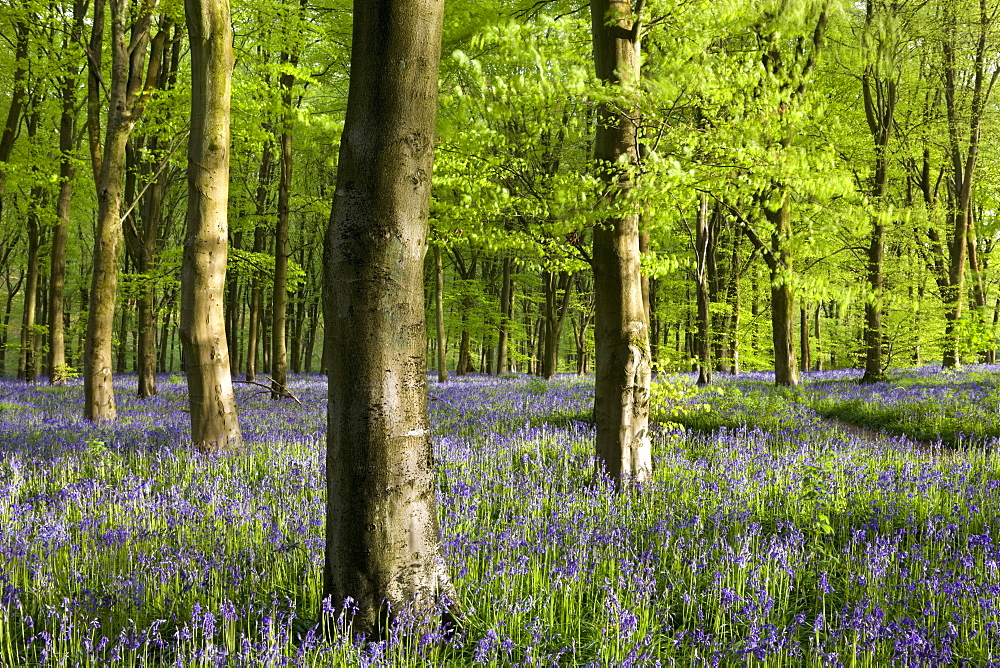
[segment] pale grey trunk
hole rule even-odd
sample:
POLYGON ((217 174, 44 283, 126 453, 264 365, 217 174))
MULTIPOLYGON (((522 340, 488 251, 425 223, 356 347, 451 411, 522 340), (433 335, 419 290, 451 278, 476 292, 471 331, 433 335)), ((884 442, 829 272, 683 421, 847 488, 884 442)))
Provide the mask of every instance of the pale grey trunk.
POLYGON ((180 331, 187 374, 193 445, 201 452, 238 450, 242 445, 230 372, 228 345, 225 334, 224 291, 228 250, 228 212, 231 78, 233 65, 232 32, 228 0, 186 0, 185 5, 192 60, 191 130, 188 148, 188 205, 181 275, 181 300, 180 331))

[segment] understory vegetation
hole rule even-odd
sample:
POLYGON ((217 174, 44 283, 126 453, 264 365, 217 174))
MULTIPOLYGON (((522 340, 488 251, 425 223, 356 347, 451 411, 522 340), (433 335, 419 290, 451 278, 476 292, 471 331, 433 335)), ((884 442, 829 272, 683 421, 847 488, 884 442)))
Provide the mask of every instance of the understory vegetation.
MULTIPOLYGON (((593 479, 592 380, 470 377, 430 387, 445 556, 466 612, 461 630, 451 637, 401 633, 379 644, 354 644, 335 630, 345 622, 321 611, 324 484, 324 377, 300 376, 290 384, 303 406, 239 388, 241 419, 248 446, 244 454, 209 458, 189 452, 181 379, 160 378, 161 393, 150 400, 127 399, 116 424, 91 424, 80 418, 81 386, 44 387, 6 381, 0 391, 0 665, 166 665, 189 666, 310 665, 986 665, 997 660, 1000 549, 992 537, 1000 528, 1000 469, 980 428, 995 429, 995 368, 942 375, 935 369, 898 373, 881 385, 857 387, 849 371, 808 374, 802 392, 767 387, 765 373, 742 374, 702 392, 685 376, 662 377, 654 392, 654 478, 639 489, 614 494, 606 481, 593 479), (911 438, 946 423, 962 438, 925 441, 911 438), (873 416, 884 410, 903 416, 883 426, 873 416), (872 429, 850 428, 854 419, 872 429)), ((119 395, 127 398, 135 378, 123 378, 119 395)))

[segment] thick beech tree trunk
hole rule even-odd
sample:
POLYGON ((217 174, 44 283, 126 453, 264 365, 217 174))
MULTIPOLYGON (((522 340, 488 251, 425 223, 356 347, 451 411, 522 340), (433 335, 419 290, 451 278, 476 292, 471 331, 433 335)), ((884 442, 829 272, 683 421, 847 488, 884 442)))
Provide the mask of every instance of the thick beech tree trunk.
MULTIPOLYGON (((109 92, 109 109, 103 153, 93 164, 100 163, 97 184, 98 212, 94 243, 92 275, 84 357, 85 416, 90 420, 113 420, 117 414, 112 381, 112 341, 122 235, 121 207, 126 145, 130 134, 143 109, 145 98, 142 94, 142 75, 155 1, 143 5, 130 31, 125 24, 130 12, 130 0, 111 0, 111 46, 112 62, 109 92)), ((92 136, 100 115, 88 117, 92 136)), ((95 18, 93 33, 103 33, 103 18, 99 25, 95 18)), ((151 54, 151 63, 159 63, 159 54, 151 54)), ((92 145, 92 157, 101 153, 92 145)), ((100 88, 94 88, 94 95, 100 96, 100 88)), ((93 70, 96 61, 91 57, 90 62, 93 70)), ((150 70, 155 78, 156 71, 152 66, 150 70)), ((93 95, 89 103, 94 106, 93 95)))
POLYGON ((444 382, 448 380, 446 348, 446 334, 444 322, 444 271, 441 247, 435 244, 434 249, 435 273, 436 278, 435 301, 436 329, 437 343, 437 353, 436 358, 437 364, 438 382, 444 382))
POLYGON ((237 418, 225 329, 224 290, 227 263, 231 77, 233 67, 232 30, 228 0, 186 0, 185 5, 192 63, 191 131, 188 150, 188 194, 187 227, 181 273, 181 304, 180 331, 187 375, 193 444, 201 452, 236 450, 243 444, 237 418))
MULTIPOLYGON (((651 367, 647 321, 643 301, 640 263, 638 211, 612 215, 594 228, 593 257, 595 304, 595 409, 597 466, 617 483, 648 478, 652 469, 648 422, 648 409, 651 367)), ((635 16, 628 0, 591 0, 593 44, 596 74, 604 82, 627 91, 638 85, 640 64, 639 41, 641 16, 635 16)), ((599 109, 594 148, 597 168, 606 185, 606 198, 625 201, 633 187, 631 170, 638 162, 636 126, 631 111, 604 103, 599 109)))
POLYGON ((423 270, 428 228, 443 0, 355 0, 350 88, 325 254, 324 310, 330 363, 327 441, 327 497, 324 595, 337 610, 350 598, 352 631, 374 640, 387 637, 392 620, 408 612, 425 619, 432 614, 448 623, 458 598, 442 558, 435 490, 436 477, 428 423, 423 270))

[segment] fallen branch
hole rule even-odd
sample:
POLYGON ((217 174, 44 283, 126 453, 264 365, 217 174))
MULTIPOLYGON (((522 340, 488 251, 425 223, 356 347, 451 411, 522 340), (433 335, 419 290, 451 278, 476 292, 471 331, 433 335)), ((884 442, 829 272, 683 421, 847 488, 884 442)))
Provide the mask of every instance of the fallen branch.
POLYGON ((232 383, 254 385, 268 390, 273 393, 275 386, 280 392, 280 396, 283 398, 292 398, 299 406, 304 406, 301 400, 293 394, 283 385, 277 382, 272 379, 268 379, 271 384, 265 384, 257 381, 243 380, 233 380, 232 383))

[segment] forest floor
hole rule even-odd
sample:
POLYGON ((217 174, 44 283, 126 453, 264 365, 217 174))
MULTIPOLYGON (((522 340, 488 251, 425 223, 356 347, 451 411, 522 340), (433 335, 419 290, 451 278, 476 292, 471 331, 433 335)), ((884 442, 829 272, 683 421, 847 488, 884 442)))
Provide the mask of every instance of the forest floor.
POLYGON ((325 378, 295 377, 289 387, 304 402, 271 401, 248 385, 236 388, 247 452, 208 459, 189 452, 184 379, 162 375, 157 398, 135 399, 135 377, 118 379, 119 419, 113 424, 90 425, 82 417, 82 386, 53 387, 0 380, 0 665, 213 665, 571 666, 728 665, 989 665, 1000 661, 1000 516, 1000 467, 992 453, 1000 433, 1000 367, 972 367, 960 372, 921 369, 896 372, 884 383, 859 387, 853 370, 806 374, 801 389, 776 388, 766 372, 719 378, 716 386, 699 390, 689 376, 660 377, 653 394, 654 477, 620 494, 593 475, 592 378, 467 377, 430 385, 430 412, 437 463, 444 553, 466 613, 462 632, 447 639, 401 633, 381 643, 358 644, 341 635, 324 642, 323 629, 339 622, 322 612, 325 378))

